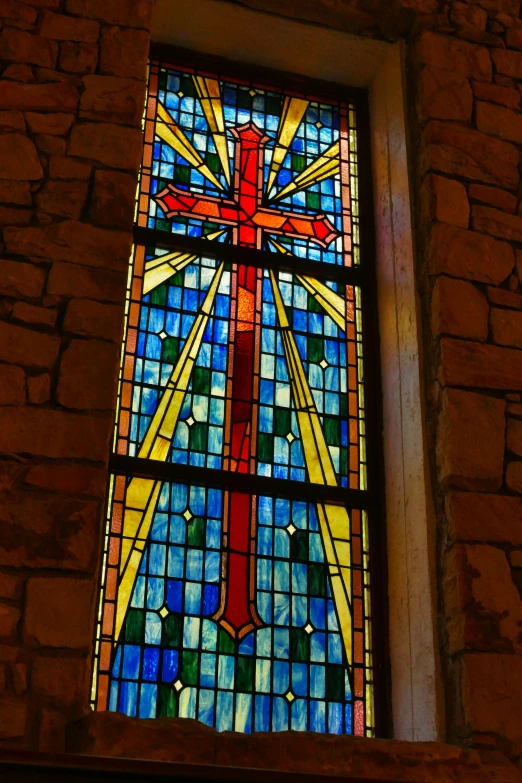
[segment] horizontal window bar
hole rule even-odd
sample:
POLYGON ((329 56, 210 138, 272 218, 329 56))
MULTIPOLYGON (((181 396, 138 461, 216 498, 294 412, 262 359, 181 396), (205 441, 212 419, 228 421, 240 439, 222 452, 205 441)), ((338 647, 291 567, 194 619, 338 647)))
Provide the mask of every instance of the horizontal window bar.
POLYGON ((245 492, 257 495, 280 496, 312 502, 316 501, 342 503, 348 507, 367 509, 372 506, 372 497, 368 491, 343 488, 234 472, 146 459, 124 455, 112 454, 109 463, 110 471, 121 475, 138 476, 176 482, 198 484, 245 492))
POLYGON ((303 274, 356 286, 361 285, 363 275, 359 267, 345 267, 311 261, 288 254, 273 253, 269 251, 251 249, 229 244, 225 244, 194 237, 189 237, 165 231, 134 226, 134 240, 136 244, 158 246, 167 249, 174 249, 214 258, 227 262, 244 264, 252 266, 303 274))

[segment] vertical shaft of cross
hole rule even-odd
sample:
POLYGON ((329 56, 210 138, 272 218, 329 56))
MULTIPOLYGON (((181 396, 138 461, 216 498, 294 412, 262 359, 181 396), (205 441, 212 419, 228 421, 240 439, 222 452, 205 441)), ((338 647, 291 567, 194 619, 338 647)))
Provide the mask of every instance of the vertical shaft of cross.
MULTIPOLYGON (((230 400, 230 446, 229 469, 241 473, 248 473, 253 436, 254 376, 254 343, 256 304, 257 269, 239 263, 236 273, 235 314, 231 320, 230 335, 230 349, 233 353, 231 382, 229 388, 230 400)), ((253 601, 253 573, 254 563, 251 544, 255 530, 255 499, 246 494, 233 491, 227 495, 223 560, 224 580, 222 584, 221 604, 216 618, 234 636, 243 636, 259 623, 253 601)), ((262 230, 253 223, 252 218, 259 210, 261 198, 262 156, 267 139, 253 124, 232 130, 236 138, 234 177, 234 198, 244 219, 234 227, 234 242, 240 246, 261 248, 262 230)))

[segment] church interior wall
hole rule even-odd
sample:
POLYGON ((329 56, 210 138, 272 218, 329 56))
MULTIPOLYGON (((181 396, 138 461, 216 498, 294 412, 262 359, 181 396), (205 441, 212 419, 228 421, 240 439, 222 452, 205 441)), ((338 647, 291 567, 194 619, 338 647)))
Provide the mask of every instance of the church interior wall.
POLYGON ((406 101, 425 430, 427 452, 426 487, 434 501, 432 558, 436 565, 436 643, 446 707, 438 744, 297 735, 221 736, 186 721, 138 721, 110 713, 89 714, 88 705, 108 456, 114 416, 135 192, 142 145, 141 122, 153 0, 7 0, 1 5, 0 168, 0 225, 2 233, 0 304, 0 748, 121 755, 298 770, 332 771, 401 780, 406 766, 411 779, 518 779, 522 744, 522 210, 519 203, 522 132, 522 21, 516 0, 352 0, 305 3, 288 0, 245 0, 244 6, 389 44, 401 42, 406 101))

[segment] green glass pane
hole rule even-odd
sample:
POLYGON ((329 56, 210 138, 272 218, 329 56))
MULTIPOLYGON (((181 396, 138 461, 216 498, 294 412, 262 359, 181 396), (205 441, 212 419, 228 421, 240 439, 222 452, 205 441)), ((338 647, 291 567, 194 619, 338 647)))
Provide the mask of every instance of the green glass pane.
POLYGON ((273 460, 273 437, 265 433, 259 433, 258 438, 258 459, 262 462, 267 462, 271 463, 273 460))
POLYGON ((178 697, 175 691, 171 685, 161 684, 160 683, 158 691, 158 717, 178 717, 178 697))
POLYGON ((197 685, 198 667, 198 652, 184 650, 182 653, 180 676, 181 681, 186 685, 197 685))
POLYGON ((183 94, 183 96, 190 97, 195 97, 196 93, 195 87, 191 77, 189 76, 182 76, 180 79, 180 90, 183 94))
POLYGON ((141 643, 143 639, 144 619, 145 616, 143 610, 132 609, 128 609, 125 625, 125 641, 131 643, 141 643))
POLYGON ((304 170, 306 166, 306 162, 305 157, 294 153, 292 155, 292 169, 296 172, 300 172, 304 170))
POLYGON ((165 646, 178 647, 181 645, 183 621, 182 617, 177 614, 169 614, 164 622, 163 635, 163 642, 165 646))
POLYGON ((274 433, 279 436, 284 437, 291 431, 291 411, 288 409, 276 407, 275 409, 274 422, 274 433))
POLYGON ((235 643, 230 634, 223 629, 219 627, 218 634, 218 648, 219 652, 224 653, 235 653, 235 643))
POLYGON ((324 596, 326 593, 325 567, 323 563, 310 563, 308 566, 308 580, 309 592, 311 596, 324 596))
POLYGON ((347 393, 341 393, 339 394, 340 402, 340 413, 342 417, 347 417, 348 415, 348 397, 347 393))
POLYGON ((254 663, 252 658, 241 656, 237 658, 236 667, 236 674, 235 681, 237 690, 243 692, 250 692, 253 688, 253 681, 254 663))
POLYGON ((179 350, 179 339, 172 337, 168 337, 163 340, 162 345, 162 361, 174 364, 178 356, 179 350))
POLYGON ((336 701, 342 701, 344 698, 344 668, 341 666, 328 665, 326 668, 326 696, 327 700, 336 701))
POLYGON ((268 95, 265 98, 265 111, 269 114, 279 116, 281 113, 281 99, 268 95))
POLYGON ((219 158, 217 154, 212 153, 208 152, 206 156, 206 162, 210 170, 216 173, 219 173, 221 169, 221 166, 219 158))
POLYGON ((337 418, 325 417, 324 420, 324 427, 325 437, 328 444, 329 445, 337 446, 340 445, 340 434, 339 429, 340 423, 337 418))
POLYGON ((156 305, 165 306, 167 301, 167 285, 160 285, 153 290, 150 295, 151 299, 151 304, 156 305))
POLYGON ((210 370, 200 367, 195 367, 193 373, 193 392, 197 394, 210 394, 210 389, 211 375, 210 370))
POLYGON ((340 452, 340 472, 342 475, 346 475, 348 471, 348 448, 344 447, 341 447, 340 452))
POLYGON ((205 542, 205 520, 200 517, 194 517, 189 523, 187 529, 187 545, 195 547, 203 547, 205 542))
POLYGON ((290 628, 290 647, 291 659, 297 661, 309 661, 309 638, 307 633, 301 628, 290 628))
POLYGON ((306 192, 306 204, 307 208, 315 210, 320 210, 320 197, 319 193, 311 192, 306 192))
POLYGON ((238 108, 241 108, 250 110, 252 105, 252 98, 247 90, 239 89, 237 92, 237 104, 238 108))
POLYGON ((207 433, 207 425, 200 422, 195 422, 190 429, 190 445, 192 450, 203 452, 206 451, 207 433))
POLYGON ((311 362, 318 363, 323 360, 324 355, 324 351, 323 340, 318 337, 310 336, 307 338, 308 350, 308 360, 311 362))
POLYGON ((181 183, 188 183, 190 180, 190 167, 179 164, 175 166, 174 175, 175 180, 181 183))
POLYGON ((291 561, 308 561, 308 535, 307 531, 300 530, 296 530, 292 535, 290 539, 291 553, 291 561))
POLYGON ((315 298, 310 294, 308 294, 308 311, 318 313, 322 312, 322 308, 321 307, 315 298))

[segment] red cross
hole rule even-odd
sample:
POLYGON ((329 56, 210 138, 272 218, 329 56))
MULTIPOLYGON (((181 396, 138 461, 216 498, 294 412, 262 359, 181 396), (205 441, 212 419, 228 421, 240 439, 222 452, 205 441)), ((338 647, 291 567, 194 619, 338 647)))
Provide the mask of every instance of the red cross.
MULTIPOLYGON (((253 122, 231 130, 236 140, 234 164, 233 199, 193 194, 170 183, 155 199, 169 218, 180 216, 232 226, 232 242, 239 246, 262 249, 263 231, 313 241, 326 248, 339 234, 325 215, 308 216, 284 210, 262 207, 263 151, 268 139, 253 122)), ((229 342, 229 387, 226 395, 232 401, 229 408, 230 428, 230 469, 242 473, 248 473, 251 448, 253 410, 255 405, 254 378, 255 347, 254 343, 255 315, 261 308, 257 283, 258 273, 254 267, 238 264, 236 283, 237 294, 231 315, 229 342)), ((224 521, 223 562, 224 578, 221 589, 221 605, 215 617, 233 636, 242 637, 260 623, 254 604, 255 566, 255 511, 255 498, 239 492, 226 493, 224 521)))

